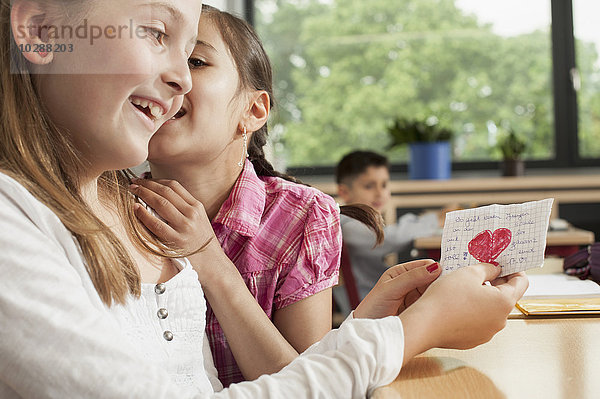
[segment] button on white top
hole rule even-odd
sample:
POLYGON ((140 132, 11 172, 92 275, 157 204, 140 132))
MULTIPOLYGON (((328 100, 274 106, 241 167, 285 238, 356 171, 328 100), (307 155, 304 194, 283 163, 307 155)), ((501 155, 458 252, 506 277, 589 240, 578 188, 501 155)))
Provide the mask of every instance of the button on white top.
POLYGON ((157 310, 157 315, 159 319, 166 319, 168 315, 168 313, 167 309, 163 308, 161 308, 157 310))
POLYGON ((163 294, 165 292, 166 288, 164 283, 160 283, 156 285, 154 289, 155 293, 159 295, 163 294))

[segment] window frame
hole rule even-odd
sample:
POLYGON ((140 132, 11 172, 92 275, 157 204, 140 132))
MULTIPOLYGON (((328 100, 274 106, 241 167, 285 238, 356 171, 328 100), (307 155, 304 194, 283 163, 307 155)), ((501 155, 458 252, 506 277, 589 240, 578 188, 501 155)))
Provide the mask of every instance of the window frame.
MULTIPOLYGON (((575 43, 573 16, 573 0, 550 0, 551 4, 552 77, 553 89, 555 158, 546 160, 525 160, 526 169, 562 169, 600 166, 600 159, 583 158, 579 155, 577 94, 574 89, 571 77, 571 70, 576 68, 575 43)), ((499 162, 482 161, 452 162, 452 171, 483 170, 498 170, 499 162)), ((317 175, 330 175, 334 173, 335 166, 305 166, 288 168, 288 172, 296 176, 317 175)), ((254 25, 255 21, 255 0, 245 0, 245 16, 247 21, 254 25)), ((407 163, 397 163, 391 165, 391 173, 407 173, 407 163)))

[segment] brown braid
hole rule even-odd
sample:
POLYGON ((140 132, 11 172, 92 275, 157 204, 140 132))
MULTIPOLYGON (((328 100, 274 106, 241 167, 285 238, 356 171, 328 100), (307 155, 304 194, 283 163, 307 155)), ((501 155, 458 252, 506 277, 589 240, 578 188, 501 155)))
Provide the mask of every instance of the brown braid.
POLYGON ((307 185, 300 180, 292 176, 276 171, 270 162, 265 158, 264 147, 266 145, 268 133, 267 124, 265 124, 258 130, 253 133, 248 145, 248 152, 250 161, 251 161, 258 176, 263 176, 278 177, 295 183, 307 185))

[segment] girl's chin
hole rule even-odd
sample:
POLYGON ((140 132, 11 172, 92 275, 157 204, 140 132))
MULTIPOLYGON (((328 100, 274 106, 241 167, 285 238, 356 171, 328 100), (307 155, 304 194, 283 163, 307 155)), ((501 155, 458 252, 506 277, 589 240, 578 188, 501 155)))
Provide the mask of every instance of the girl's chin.
POLYGON ((170 159, 172 162, 179 154, 178 152, 181 148, 178 141, 173 138, 173 136, 170 137, 159 130, 159 132, 149 141, 147 159, 150 162, 165 160, 170 159))
POLYGON ((146 160, 150 163, 161 164, 167 162, 172 162, 174 157, 162 151, 158 151, 156 150, 154 151, 150 150, 146 160))
POLYGON ((132 168, 138 166, 142 164, 147 160, 148 154, 147 150, 141 150, 136 151, 132 151, 127 154, 127 158, 123 159, 122 166, 115 169, 125 169, 132 168))

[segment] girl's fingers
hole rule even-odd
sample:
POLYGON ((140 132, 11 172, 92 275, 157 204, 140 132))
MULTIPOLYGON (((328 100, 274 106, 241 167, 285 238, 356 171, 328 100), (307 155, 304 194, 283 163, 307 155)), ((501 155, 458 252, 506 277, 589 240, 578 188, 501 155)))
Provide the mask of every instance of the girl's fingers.
POLYGON ((506 276, 506 281, 500 284, 497 284, 496 287, 502 292, 509 297, 515 302, 521 298, 527 289, 529 284, 528 278, 524 272, 521 272, 506 276))
POLYGON ((487 281, 492 281, 498 277, 501 272, 501 268, 487 263, 481 263, 474 265, 460 269, 466 271, 463 273, 470 273, 480 280, 482 284, 487 281))
POLYGON ((133 193, 138 196, 164 219, 171 224, 175 224, 182 223, 185 219, 183 215, 169 199, 142 185, 133 184, 129 187, 133 193))
POLYGON ((145 179, 134 179, 134 184, 147 189, 160 196, 167 200, 178 210, 182 213, 189 205, 176 191, 169 186, 163 184, 156 181, 145 179))
POLYGON ((179 183, 173 180, 168 180, 164 179, 158 180, 136 179, 134 183, 147 188, 166 199, 182 214, 188 218, 194 218, 203 213, 201 212, 197 212, 197 207, 201 207, 203 212, 202 204, 198 201, 179 183))
POLYGON ((420 260, 415 260, 407 262, 402 264, 406 269, 406 270, 410 270, 435 263, 435 261, 431 259, 418 259, 420 260))
POLYGON ((421 296, 424 293, 429 286, 430 285, 423 285, 425 286, 417 287, 417 290, 421 296))
POLYGON ((154 181, 164 185, 172 189, 176 193, 189 205, 194 205, 198 202, 195 197, 192 196, 179 182, 175 180, 161 179, 154 180, 154 181))
POLYGON ((420 289, 424 291, 439 275, 441 271, 440 270, 439 265, 434 269, 427 269, 427 267, 423 265, 423 266, 414 268, 385 282, 385 285, 383 285, 388 292, 388 298, 400 299, 409 293, 414 290, 414 295, 420 295, 420 289))
POLYGON ((414 303, 421 297, 422 293, 417 289, 410 292, 405 296, 404 303, 404 308, 408 308, 410 306, 414 303))
POLYGON ((503 277, 499 277, 490 282, 492 286, 495 286, 503 284, 507 282, 507 276, 503 277))
POLYGON ((435 261, 428 259, 422 259, 420 260, 416 260, 396 265, 388 269, 386 272, 391 278, 395 278, 399 275, 411 270, 417 268, 435 263, 435 261))
POLYGON ((156 236, 163 241, 170 242, 176 241, 177 233, 169 225, 150 213, 149 211, 139 204, 134 204, 134 212, 136 216, 144 225, 150 231, 156 236))

